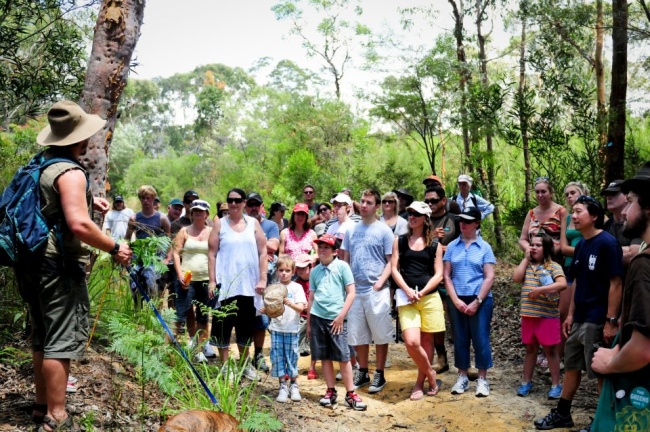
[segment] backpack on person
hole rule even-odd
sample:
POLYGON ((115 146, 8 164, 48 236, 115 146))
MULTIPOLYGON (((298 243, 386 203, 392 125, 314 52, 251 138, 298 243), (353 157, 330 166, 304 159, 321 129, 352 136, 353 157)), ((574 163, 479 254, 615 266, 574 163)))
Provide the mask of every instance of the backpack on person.
POLYGON ((54 230, 60 250, 63 250, 63 241, 59 221, 49 221, 42 213, 40 180, 42 172, 48 167, 56 163, 63 162, 73 163, 80 166, 76 160, 63 157, 57 157, 45 159, 44 152, 40 152, 32 158, 28 164, 19 168, 0 198, 0 266, 15 267, 20 264, 28 263, 33 264, 35 260, 40 260, 44 254, 50 232, 54 230))
MULTIPOLYGON (((477 203, 477 201, 474 193, 470 193, 469 196, 470 199, 473 205, 473 206, 478 208, 477 203)), ((459 194, 455 194, 450 200, 457 201, 457 198, 461 195, 459 194)), ((448 208, 447 211, 449 211, 448 208)))

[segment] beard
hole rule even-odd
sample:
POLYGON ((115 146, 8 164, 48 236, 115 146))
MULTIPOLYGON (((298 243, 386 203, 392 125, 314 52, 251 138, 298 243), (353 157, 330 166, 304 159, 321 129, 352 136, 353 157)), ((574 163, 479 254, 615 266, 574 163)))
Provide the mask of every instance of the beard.
POLYGON ((641 237, 648 227, 648 223, 649 219, 645 211, 642 209, 640 212, 640 216, 634 221, 626 220, 624 224, 622 233, 626 238, 632 239, 641 237))

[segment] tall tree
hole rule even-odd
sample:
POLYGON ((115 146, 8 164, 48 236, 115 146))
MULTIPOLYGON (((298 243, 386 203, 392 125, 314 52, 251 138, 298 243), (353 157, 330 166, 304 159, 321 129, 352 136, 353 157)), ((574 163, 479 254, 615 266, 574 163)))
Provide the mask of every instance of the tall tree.
POLYGON ((88 113, 97 114, 108 120, 104 129, 91 138, 87 152, 82 161, 89 173, 92 192, 96 196, 105 196, 108 159, 108 154, 117 116, 117 110, 121 95, 126 85, 132 55, 139 37, 144 14, 145 0, 103 0, 98 15, 85 83, 80 99, 80 104, 88 113))
POLYGON ((521 21, 520 55, 519 60, 519 75, 516 106, 519 114, 519 123, 524 161, 525 181, 525 193, 524 193, 526 208, 530 207, 531 201, 532 181, 529 144, 528 127, 528 117, 525 112, 526 76, 526 39, 527 33, 528 11, 527 0, 520 1, 520 8, 519 13, 521 21))
POLYGON ((625 133, 626 121, 627 78, 628 12, 628 5, 627 0, 612 0, 613 27, 612 32, 612 58, 609 124, 605 160, 605 179, 607 183, 624 177, 625 133))

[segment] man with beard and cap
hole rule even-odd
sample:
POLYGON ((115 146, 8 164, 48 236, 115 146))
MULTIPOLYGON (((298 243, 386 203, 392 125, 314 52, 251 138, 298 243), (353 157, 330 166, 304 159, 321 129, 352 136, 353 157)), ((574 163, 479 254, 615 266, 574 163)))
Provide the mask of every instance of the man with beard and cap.
MULTIPOLYGON (((275 264, 277 261, 276 253, 279 247, 279 227, 274 221, 267 219, 262 216, 264 209, 264 205, 262 197, 256 192, 250 192, 246 198, 245 211, 247 215, 258 220, 266 238, 267 256, 269 261, 268 268, 268 275, 267 283, 272 284, 274 277, 275 264)), ((270 321, 269 317, 265 314, 260 314, 255 317, 255 327, 253 335, 254 351, 254 360, 253 365, 260 371, 269 372, 269 368, 262 352, 266 331, 269 325, 270 321)))
POLYGON ((53 228, 48 239, 43 259, 38 262, 18 263, 14 269, 20 293, 29 306, 32 334, 31 338, 35 389, 35 402, 32 409, 32 419, 40 425, 39 430, 70 430, 74 428, 72 419, 65 410, 66 392, 71 360, 82 358, 88 338, 89 302, 85 268, 89 262, 90 252, 88 246, 110 253, 116 262, 127 265, 133 253, 126 242, 118 244, 115 240, 101 231, 91 218, 93 209, 104 213, 110 208, 107 200, 92 196, 86 171, 78 162, 86 153, 90 138, 105 126, 106 121, 96 115, 86 114, 79 105, 70 101, 59 101, 48 110, 48 124, 37 136, 37 143, 47 148, 43 155, 45 159, 58 158, 69 160, 55 162, 43 169, 39 181, 43 216, 52 221, 64 221, 60 226, 60 237, 53 228))
POLYGON ((631 239, 623 235, 624 218, 622 214, 628 203, 626 195, 622 192, 621 187, 624 181, 619 179, 610 183, 606 188, 601 191, 600 195, 605 197, 606 201, 606 208, 612 213, 612 217, 605 222, 603 229, 616 238, 622 248, 623 254, 623 264, 627 267, 631 259, 638 253, 641 242, 641 238, 635 238, 631 239))
POLYGON ((122 239, 126 234, 130 218, 135 214, 133 210, 126 207, 123 197, 120 195, 116 195, 113 202, 112 209, 105 216, 102 230, 116 240, 122 239))
MULTIPOLYGON (((600 348, 594 355, 592 362, 592 370, 606 376, 593 425, 592 431, 597 432, 616 430, 649 430, 650 424, 650 249, 644 248, 630 262, 624 287, 619 327, 618 342, 614 348, 600 348)), ((641 238, 646 246, 650 241, 650 162, 646 162, 637 175, 621 184, 621 192, 626 194, 627 205, 622 213, 624 221, 622 234, 628 238, 641 238)))

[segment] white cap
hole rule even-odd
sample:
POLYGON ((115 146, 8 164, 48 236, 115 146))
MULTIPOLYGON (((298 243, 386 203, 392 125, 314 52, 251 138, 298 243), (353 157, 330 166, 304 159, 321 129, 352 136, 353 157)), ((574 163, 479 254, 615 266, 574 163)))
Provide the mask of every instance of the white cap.
POLYGON ((465 182, 471 185, 473 184, 473 180, 471 176, 464 174, 459 176, 457 182, 460 183, 465 182))
POLYGON ((335 198, 331 199, 331 203, 335 203, 336 202, 345 204, 351 207, 352 203, 351 199, 348 195, 344 193, 339 193, 335 198))

